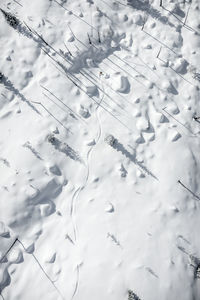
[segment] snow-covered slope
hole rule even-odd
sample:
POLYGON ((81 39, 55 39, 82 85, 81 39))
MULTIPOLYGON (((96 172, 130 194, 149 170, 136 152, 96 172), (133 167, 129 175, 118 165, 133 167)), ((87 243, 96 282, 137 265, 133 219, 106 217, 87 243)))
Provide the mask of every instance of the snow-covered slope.
POLYGON ((3 300, 54 300, 59 299, 94 300, 177 300, 200 300, 200 239, 199 235, 200 221, 200 162, 199 158, 200 136, 200 92, 200 5, 198 0, 189 1, 127 0, 114 1, 98 0, 54 0, 14 1, 1 0, 0 23, 0 172, 0 293, 3 300))

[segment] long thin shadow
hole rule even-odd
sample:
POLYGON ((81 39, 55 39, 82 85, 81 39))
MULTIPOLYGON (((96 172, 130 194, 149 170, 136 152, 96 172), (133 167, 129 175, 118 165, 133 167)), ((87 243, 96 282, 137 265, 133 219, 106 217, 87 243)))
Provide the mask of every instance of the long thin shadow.
MULTIPOLYGON (((124 97, 118 92, 113 89, 109 84, 105 83, 103 83, 107 86, 114 92, 118 95, 125 101, 132 105, 134 105, 124 97)), ((103 74, 104 72, 104 70, 98 66, 102 62, 107 66, 112 69, 109 65, 104 62, 103 59, 107 57, 106 56, 104 57, 100 60, 101 59, 95 60, 95 63, 97 63, 97 67, 102 71, 103 74)), ((79 42, 89 50, 90 50, 89 47, 77 38, 74 36, 77 41, 79 42)), ((99 82, 99 78, 98 75, 97 77, 95 73, 90 70, 89 71, 99 82)), ((95 56, 95 58, 101 57, 102 56, 97 54, 99 53, 96 53, 95 56)), ((85 70, 84 72, 93 79, 85 70)), ((79 67, 80 69, 80 64, 79 67)), ((114 68, 113 70, 115 71, 114 68)), ((114 53, 114 50, 113 51, 114 53)))
POLYGON ((194 278, 199 279, 200 277, 200 259, 197 257, 193 255, 188 253, 184 247, 177 245, 177 248, 185 254, 189 256, 191 261, 191 263, 189 265, 194 268, 194 278))
MULTIPOLYGON (((35 261, 38 265, 41 270, 50 282, 61 297, 64 300, 65 300, 65 299, 58 287, 56 286, 54 282, 47 273, 37 258, 34 253, 31 253, 31 254, 35 261)), ((17 238, 16 240, 20 245, 21 243, 21 245, 25 251, 26 253, 26 249, 22 241, 17 238)))
POLYGON ((178 183, 189 192, 197 199, 200 201, 200 197, 197 195, 191 190, 186 186, 179 180, 178 179, 178 183))
POLYGON ((43 160, 39 154, 32 146, 28 140, 23 146, 24 147, 29 149, 34 155, 34 156, 40 160, 43 160))
MULTIPOLYGON (((118 56, 113 53, 117 50, 120 50, 119 47, 113 47, 109 49, 103 53, 102 54, 102 49, 99 50, 96 46, 92 43, 92 47, 93 47, 98 51, 100 51, 101 56, 100 54, 99 56, 97 52, 96 54, 96 58, 100 58, 98 60, 98 64, 102 62, 105 58, 107 59, 118 68, 119 68, 126 73, 135 80, 139 83, 143 85, 144 87, 144 84, 142 83, 134 77, 128 72, 124 69, 114 62, 109 58, 107 57, 109 56, 113 54, 113 55, 127 65, 131 68, 137 73, 145 77, 145 76, 133 67, 127 63, 127 62, 123 60, 118 56), (103 54, 105 55, 102 55, 103 54)), ((81 41, 75 36, 70 27, 71 26, 68 26, 71 32, 75 39, 83 45, 89 50, 91 49, 88 47, 81 41)), ((80 71, 80 65, 78 65, 79 67, 79 73, 80 71)), ((73 65, 72 70, 74 70, 74 66, 73 65)), ((104 63, 105 65, 105 62, 104 63)))
POLYGON ((66 56, 65 55, 62 51, 60 53, 57 51, 47 42, 45 40, 39 33, 29 26, 24 21, 23 23, 13 15, 12 14, 7 12, 0 8, 1 11, 8 24, 15 30, 26 37, 31 39, 38 44, 39 48, 43 50, 48 48, 48 50, 50 49, 56 52, 56 54, 57 54, 63 58, 66 59, 68 58, 70 64, 70 58, 66 56))
POLYGON ((189 30, 194 32, 195 30, 191 27, 185 24, 185 22, 184 22, 174 14, 174 13, 163 6, 161 7, 168 12, 176 18, 185 28, 189 30))
MULTIPOLYGON (((130 128, 118 118, 117 117, 112 111, 110 111, 96 100, 93 98, 95 97, 93 97, 88 94, 87 93, 82 86, 83 85, 84 87, 84 84, 77 84, 74 80, 74 79, 69 76, 64 72, 57 67, 57 65, 54 65, 59 71, 60 72, 66 77, 77 87, 85 94, 86 94, 88 98, 89 98, 99 106, 103 108, 104 110, 105 111, 115 119, 123 126, 127 129, 132 132, 132 129, 130 128)), ((79 79, 75 77, 77 80, 79 79)), ((41 106, 41 103, 37 103, 40 104, 41 106)), ((107 103, 104 104, 107 105, 107 103)))
POLYGON ((146 167, 136 159, 135 155, 132 154, 126 149, 124 147, 121 143, 120 144, 116 138, 115 141, 113 145, 111 146, 115 149, 120 152, 133 162, 134 164, 138 165, 140 169, 148 175, 149 175, 155 179, 158 180, 158 178, 146 167))
POLYGON ((178 123, 188 130, 189 132, 195 136, 195 135, 191 129, 177 119, 171 114, 167 111, 166 112, 166 108, 165 106, 162 110, 166 113, 178 123))
MULTIPOLYGON (((174 69, 170 66, 168 65, 169 68, 173 71, 180 77, 185 81, 193 86, 194 86, 194 85, 180 74, 174 69)), ((157 58, 164 63, 167 63, 163 60, 162 60, 158 55, 157 58)))
POLYGON ((145 75, 140 72, 132 66, 127 62, 119 57, 119 56, 113 53, 113 57, 114 56, 125 64, 127 65, 137 73, 143 77, 147 78, 145 76, 145 75))
POLYGON ((21 94, 18 89, 16 89, 11 81, 5 76, 1 73, 0 74, 0 83, 2 83, 9 91, 13 92, 16 96, 20 97, 20 98, 23 102, 27 103, 27 105, 37 113, 40 115, 41 115, 39 111, 35 108, 35 106, 30 103, 30 101, 25 98, 24 95, 21 94))
POLYGON ((200 117, 196 117, 196 115, 193 119, 198 123, 200 123, 200 117))
POLYGON ((15 0, 13 1, 19 5, 19 6, 23 7, 24 6, 17 1, 15 0))
POLYGON ((108 3, 103 0, 100 1, 104 2, 112 11, 113 9, 113 7, 108 4, 108 3))
POLYGON ((97 29, 87 22, 71 11, 69 10, 58 2, 59 1, 54 0, 52 0, 65 10, 69 12, 74 16, 79 19, 79 20, 83 22, 93 29, 93 30, 97 31, 97 29))
MULTIPOLYGON (((13 15, 11 13, 7 12, 0 8, 1 11, 8 24, 15 30, 26 37, 31 39, 38 44, 38 45, 41 49, 44 48, 48 47, 49 48, 56 52, 56 53, 62 57, 63 53, 59 53, 48 43, 44 40, 44 39, 38 32, 31 28, 24 22, 23 23, 13 15)), ((65 58, 66 60, 66 57, 65 58)))
MULTIPOLYGON (((100 49, 97 47, 92 43, 92 47, 96 49, 97 51, 96 56, 95 54, 96 61, 95 59, 96 64, 97 62, 98 68, 100 63, 104 63, 107 67, 111 68, 112 70, 116 72, 113 68, 104 62, 104 59, 107 59, 118 68, 119 68, 124 72, 128 74, 130 76, 140 84, 141 84, 145 87, 143 83, 142 83, 134 77, 128 72, 121 67, 119 66, 110 59, 107 57, 113 54, 114 55, 124 63, 128 65, 138 73, 143 76, 144 76, 143 74, 138 71, 133 67, 131 66, 126 62, 116 55, 113 53, 117 50, 119 50, 117 46, 116 48, 113 47, 107 51, 104 51, 104 53, 102 53, 102 49, 100 49), (98 55, 98 50, 99 52, 100 55, 98 55), (103 54, 105 55, 102 55, 103 54)), ((85 47, 89 50, 91 49, 84 43, 75 36, 72 31, 71 31, 75 39, 85 47)), ((101 68, 99 69, 102 71, 103 71, 101 68)), ((80 64, 79 67, 80 69, 80 64)), ((73 67, 72 70, 74 69, 73 67)))
POLYGON ((145 66, 159 78, 161 77, 152 69, 151 69, 150 65, 149 67, 147 63, 145 63, 138 55, 138 58, 145 66))
POLYGON ((169 21, 167 17, 162 15, 158 10, 154 8, 147 2, 143 2, 139 0, 128 0, 128 5, 134 8, 135 9, 142 11, 146 13, 146 12, 153 18, 159 20, 162 24, 172 26, 170 27, 175 27, 174 24, 169 21))
POLYGON ((189 254, 184 247, 177 245, 177 248, 185 254, 189 255, 189 254))
MULTIPOLYGON (((85 74, 81 71, 79 69, 79 73, 94 85, 96 85, 99 90, 103 93, 113 102, 124 111, 127 113, 128 113, 123 107, 114 100, 113 100, 111 96, 106 93, 99 85, 97 85, 95 80, 88 74, 86 76, 86 71, 85 74)), ((72 76, 73 80, 77 80, 79 83, 80 84, 82 85, 82 83, 80 79, 74 75, 71 69, 67 69, 63 64, 57 61, 55 62, 60 66, 67 76, 72 76)), ((104 100, 103 102, 106 104, 104 100)))
MULTIPOLYGON (((104 85, 111 89, 111 90, 125 101, 130 104, 133 105, 133 103, 132 103, 118 92, 119 91, 114 90, 110 85, 104 82, 103 85, 104 85)), ((99 82, 100 80, 100 79, 95 73, 90 70, 89 71, 99 82)), ((84 72, 89 76, 89 75, 85 70, 84 72)), ((115 80, 111 80, 114 82, 115 82, 115 80)))
POLYGON ((1 11, 5 19, 8 24, 9 25, 14 29, 16 30, 23 35, 29 38, 33 38, 32 34, 28 31, 27 31, 26 27, 24 27, 19 19, 15 16, 8 12, 7 12, 4 10, 0 8, 1 11))
POLYGON ((41 85, 42 88, 48 92, 61 103, 66 107, 67 107, 67 108, 70 112, 70 116, 75 119, 77 120, 78 119, 85 123, 78 114, 74 111, 66 104, 62 101, 53 93, 48 89, 45 87, 41 85))
POLYGON ((180 77, 185 81, 191 85, 194 86, 194 85, 180 74, 170 66, 168 67, 173 71, 180 77))
POLYGON ((60 121, 45 107, 41 102, 31 101, 34 103, 43 107, 49 114, 50 115, 65 129, 66 129, 66 131, 71 133, 72 134, 71 130, 68 128, 60 121))
MULTIPOLYGON (((54 62, 60 66, 65 73, 68 78, 69 78, 69 75, 72 76, 73 80, 73 82, 77 87, 77 85, 74 80, 76 80, 80 83, 78 84, 82 84, 82 83, 73 73, 73 68, 68 69, 61 63, 52 57, 43 49, 43 50, 54 62)), ((79 73, 83 76, 89 81, 93 84, 97 86, 99 90, 103 93, 113 102, 124 111, 127 113, 129 113, 118 103, 109 95, 98 85, 96 83, 92 77, 88 74, 87 75, 85 74, 79 69, 79 73), (87 77, 89 76, 90 78, 87 77)), ((138 80, 134 78, 135 77, 132 77, 136 80, 138 80)), ((103 102, 106 104, 104 100, 103 102)), ((129 74, 128 71, 127 73, 129 74)))
POLYGON ((148 35, 162 45, 166 48, 168 49, 178 56, 178 55, 175 51, 165 44, 150 34, 144 30, 144 27, 142 31, 148 35))
POLYGON ((53 136, 50 136, 48 139, 49 142, 53 145, 55 149, 63 153, 68 157, 75 161, 77 161, 83 164, 84 164, 84 162, 83 160, 77 152, 67 144, 66 143, 62 143, 60 140, 53 136))
MULTIPOLYGON (((136 79, 134 76, 124 69, 117 64, 108 57, 106 57, 108 61, 109 61, 119 69, 126 73, 132 78, 140 84, 144 86, 145 87, 146 87, 143 83, 136 79)), ((97 49, 98 49, 94 44, 93 46, 97 49)))
MULTIPOLYGON (((83 74, 83 72, 79 72, 92 83, 98 87, 98 89, 114 103, 124 112, 128 115, 129 115, 129 113, 127 110, 126 111, 122 105, 121 105, 116 101, 106 92, 105 91, 104 89, 99 86, 101 85, 97 85, 95 79, 89 74, 88 74, 85 70, 83 74), (90 78, 92 79, 89 79, 90 78)), ((104 103, 106 102, 104 101, 103 101, 104 103)))
POLYGON ((50 44, 46 42, 42 36, 36 31, 29 26, 24 22, 23 23, 13 15, 12 14, 7 12, 0 8, 1 11, 4 16, 5 19, 10 26, 15 30, 21 34, 37 43, 40 49, 47 49, 47 47, 52 50, 56 52, 59 56, 66 58, 61 51, 61 53, 60 53, 55 50, 50 44))
POLYGON ((160 278, 158 276, 151 268, 147 267, 146 266, 146 270, 155 277, 158 278, 160 278))
MULTIPOLYGON (((63 107, 62 107, 47 95, 44 93, 43 94, 47 99, 53 103, 58 107, 65 112, 67 111, 68 112, 65 108, 64 110, 63 107)), ((72 113, 69 113, 69 114, 73 119, 78 120, 72 113)), ((85 123, 85 122, 81 120, 81 121, 85 123)))
POLYGON ((11 245, 6 252, 2 257, 0 260, 0 264, 4 262, 4 261, 7 256, 7 255, 11 250, 17 241, 17 237, 11 245))

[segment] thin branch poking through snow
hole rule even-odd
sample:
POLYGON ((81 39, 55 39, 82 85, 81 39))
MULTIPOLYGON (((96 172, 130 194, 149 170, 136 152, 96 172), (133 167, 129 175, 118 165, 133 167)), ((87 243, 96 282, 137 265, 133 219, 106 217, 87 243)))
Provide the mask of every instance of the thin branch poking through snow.
POLYGON ((199 200, 200 200, 200 197, 198 196, 192 191, 187 187, 179 180, 178 179, 178 183, 181 185, 188 191, 196 198, 199 200))

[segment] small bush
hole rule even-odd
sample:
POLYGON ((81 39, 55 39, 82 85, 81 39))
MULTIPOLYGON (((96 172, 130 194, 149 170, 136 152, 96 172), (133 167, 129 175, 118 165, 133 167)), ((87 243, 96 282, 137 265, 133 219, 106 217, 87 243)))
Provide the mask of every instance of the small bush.
POLYGON ((20 22, 16 17, 11 14, 7 12, 2 9, 0 9, 4 16, 8 24, 12 27, 16 29, 17 27, 20 23, 20 22))
POLYGON ((115 146, 114 145, 116 141, 117 140, 113 137, 115 136, 113 136, 109 134, 109 135, 106 136, 104 140, 105 142, 111 146, 115 146))
POLYGON ((132 290, 128 290, 128 300, 141 300, 132 290))

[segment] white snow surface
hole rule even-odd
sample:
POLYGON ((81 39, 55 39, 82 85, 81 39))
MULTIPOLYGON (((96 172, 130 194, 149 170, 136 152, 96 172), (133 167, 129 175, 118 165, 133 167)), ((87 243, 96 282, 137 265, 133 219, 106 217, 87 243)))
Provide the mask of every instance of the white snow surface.
POLYGON ((200 117, 200 0, 163 0, 162 7, 158 0, 33 0, 0 0, 0 25, 0 244, 0 298, 7 300, 93 300, 178 300, 200 300, 200 281, 198 277, 200 266, 200 151, 200 119, 195 120, 194 116, 200 117), (12 26, 5 17, 5 11, 20 20, 17 26, 12 26), (108 136, 112 136, 112 143, 105 142, 108 136))

